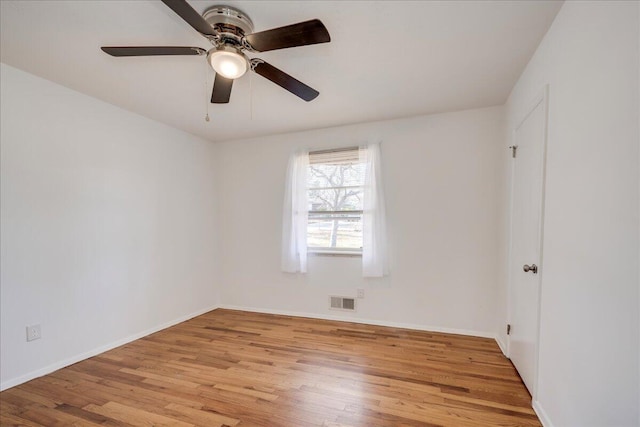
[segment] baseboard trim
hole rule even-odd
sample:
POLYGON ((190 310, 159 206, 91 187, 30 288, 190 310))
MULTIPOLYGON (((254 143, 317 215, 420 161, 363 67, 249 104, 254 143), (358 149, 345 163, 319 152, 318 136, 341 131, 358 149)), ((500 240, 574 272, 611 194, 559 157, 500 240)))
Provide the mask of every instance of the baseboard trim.
POLYGON ((301 317, 325 320, 330 320, 372 325, 401 328, 429 332, 436 332, 496 339, 496 334, 492 333, 462 329, 446 328, 399 322, 392 322, 369 319, 356 318, 340 315, 330 315, 324 314, 261 308, 221 304, 218 308, 225 309, 236 310, 260 313, 282 315, 296 317, 301 317))
POLYGON ((533 408, 541 423, 544 427, 554 427, 553 424, 548 416, 540 404, 538 400, 533 400, 532 405, 533 408))
POLYGON ((0 383, 0 391, 13 387, 31 380, 51 373, 65 367, 97 355, 149 335, 211 311, 216 309, 219 305, 215 305, 191 313, 140 332, 80 354, 68 358, 12 379, 0 383))
POLYGON ((500 348, 501 351, 505 357, 508 357, 506 349, 507 348, 505 343, 501 340, 498 334, 496 334, 495 333, 494 338, 496 342, 500 348))

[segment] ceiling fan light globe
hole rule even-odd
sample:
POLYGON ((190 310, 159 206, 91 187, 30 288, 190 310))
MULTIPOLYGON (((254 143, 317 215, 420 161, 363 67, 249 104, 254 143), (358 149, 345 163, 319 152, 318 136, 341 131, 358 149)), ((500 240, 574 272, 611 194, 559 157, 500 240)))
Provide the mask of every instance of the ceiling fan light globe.
POLYGON ((245 74, 248 68, 247 60, 245 58, 242 54, 232 51, 224 50, 216 50, 209 53, 209 57, 208 58, 211 65, 215 72, 229 79, 236 79, 245 74))

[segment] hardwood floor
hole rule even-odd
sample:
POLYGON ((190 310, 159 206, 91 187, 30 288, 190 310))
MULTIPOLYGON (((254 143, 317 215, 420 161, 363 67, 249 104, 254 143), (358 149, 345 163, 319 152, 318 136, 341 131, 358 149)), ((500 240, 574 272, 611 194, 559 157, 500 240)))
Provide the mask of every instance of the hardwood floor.
POLYGON ((347 323, 218 309, 196 318, 0 393, 0 425, 49 426, 207 426, 319 427, 430 426, 541 426, 530 406, 530 397, 514 369, 493 340, 480 338, 347 323))

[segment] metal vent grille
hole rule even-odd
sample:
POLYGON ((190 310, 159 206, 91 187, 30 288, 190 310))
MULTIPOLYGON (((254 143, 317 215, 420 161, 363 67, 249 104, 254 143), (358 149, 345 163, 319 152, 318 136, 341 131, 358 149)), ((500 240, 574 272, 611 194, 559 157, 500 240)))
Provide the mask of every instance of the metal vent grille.
POLYGON ((355 311, 355 298, 347 297, 334 296, 330 296, 330 308, 333 309, 342 310, 355 311))

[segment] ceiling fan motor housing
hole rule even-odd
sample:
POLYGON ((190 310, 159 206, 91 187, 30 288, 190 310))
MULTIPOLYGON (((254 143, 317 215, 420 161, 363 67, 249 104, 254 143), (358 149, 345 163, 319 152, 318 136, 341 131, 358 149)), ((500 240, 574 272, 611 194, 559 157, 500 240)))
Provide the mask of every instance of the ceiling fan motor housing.
POLYGON ((220 44, 242 45, 242 37, 246 34, 251 34, 253 31, 253 23, 249 17, 243 12, 238 9, 229 6, 221 5, 217 5, 210 8, 205 11, 202 16, 221 36, 220 44))

